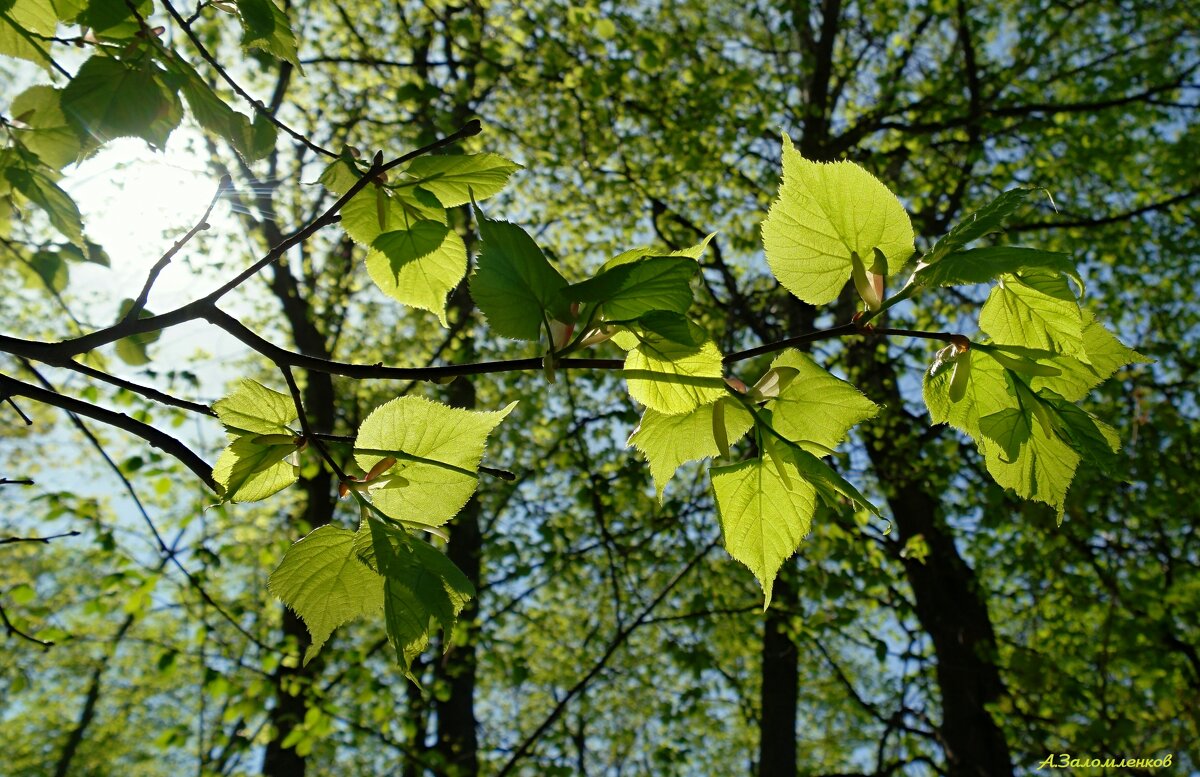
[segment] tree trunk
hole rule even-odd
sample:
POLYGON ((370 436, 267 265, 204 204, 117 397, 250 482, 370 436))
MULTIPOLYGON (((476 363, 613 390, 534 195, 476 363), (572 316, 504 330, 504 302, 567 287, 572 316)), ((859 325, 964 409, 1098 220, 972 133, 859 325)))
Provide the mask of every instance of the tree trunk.
POLYGON ((876 422, 886 430, 881 444, 868 444, 867 449, 888 501, 902 543, 920 535, 930 550, 925 559, 904 558, 905 574, 914 592, 916 617, 933 642, 937 661, 937 678, 942 700, 941 737, 946 756, 948 777, 1010 777, 1013 773, 1010 754, 1003 733, 985 706, 999 700, 1004 693, 997 657, 995 633, 974 572, 958 552, 951 529, 942 520, 940 498, 923 473, 935 465, 922 450, 922 431, 917 418, 906 412, 897 387, 897 379, 885 345, 870 341, 852 348, 852 360, 862 368, 862 384, 872 396, 885 403, 876 422))
MULTIPOLYGON (((434 664, 436 681, 445 687, 436 702, 437 751, 446 774, 452 777, 476 777, 479 771, 477 729, 474 707, 477 667, 475 644, 478 627, 478 598, 472 598, 460 614, 457 629, 465 638, 453 646, 450 652, 434 664)), ((478 589, 481 579, 482 542, 479 501, 474 495, 451 523, 451 539, 447 547, 447 556, 478 589)), ((459 378, 447 387, 447 400, 452 407, 472 409, 477 405, 474 384, 467 378, 459 378)), ((449 307, 458 323, 473 315, 474 308, 465 280, 453 293, 449 307)), ((453 359, 459 363, 473 361, 476 357, 473 337, 465 333, 453 359)), ((464 227, 464 238, 470 250, 470 236, 464 227)), ((470 214, 464 210, 464 222, 470 224, 470 214)), ((469 323, 463 330, 469 333, 469 323)))
POLYGON ((796 728, 799 675, 798 648, 788 633, 791 619, 788 610, 796 594, 793 583, 794 565, 793 561, 784 564, 774 586, 775 603, 769 609, 765 617, 761 657, 761 689, 760 696, 761 712, 758 774, 762 777, 786 777, 796 774, 797 762, 796 728))
MULTIPOLYGON (((276 703, 268 715, 274 733, 266 748, 262 771, 266 777, 304 777, 307 760, 292 747, 283 748, 282 744, 297 725, 303 722, 308 706, 306 687, 320 671, 321 662, 319 657, 305 666, 288 667, 281 663, 272 676, 276 689, 276 703)), ((309 303, 297 287, 296 280, 284 264, 278 263, 272 266, 271 289, 281 304, 298 350, 308 355, 331 358, 325 335, 312 319, 309 303)), ((323 466, 311 477, 301 479, 299 484, 305 495, 299 516, 310 531, 331 522, 335 507, 333 476, 323 466)), ((333 431, 335 419, 335 400, 332 379, 327 373, 309 372, 303 391, 303 402, 310 424, 317 431, 333 431)), ((294 638, 302 655, 311 642, 308 630, 298 616, 285 606, 282 625, 284 637, 294 638)), ((269 244, 277 245, 282 239, 274 222, 263 222, 263 229, 269 244)))

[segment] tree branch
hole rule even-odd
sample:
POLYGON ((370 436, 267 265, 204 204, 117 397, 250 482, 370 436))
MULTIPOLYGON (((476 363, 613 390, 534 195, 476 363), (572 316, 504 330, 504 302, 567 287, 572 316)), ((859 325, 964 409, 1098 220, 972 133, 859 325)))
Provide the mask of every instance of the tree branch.
POLYGON ((84 401, 47 389, 31 385, 0 372, 0 389, 11 395, 21 396, 102 422, 133 434, 178 460, 186 466, 207 486, 215 493, 220 491, 212 476, 212 468, 182 442, 152 426, 136 420, 124 414, 96 406, 84 401))

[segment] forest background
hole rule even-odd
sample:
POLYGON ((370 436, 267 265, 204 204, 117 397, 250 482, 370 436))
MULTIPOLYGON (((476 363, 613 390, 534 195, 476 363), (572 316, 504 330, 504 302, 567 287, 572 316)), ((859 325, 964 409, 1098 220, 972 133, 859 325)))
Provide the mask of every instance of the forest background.
MULTIPOLYGON (((404 678, 376 621, 343 626, 311 663, 298 662, 310 635, 266 584, 288 547, 315 527, 358 520, 332 473, 312 462, 297 485, 260 504, 222 504, 181 464, 134 437, 48 403, 16 399, 0 416, 0 598, 6 634, 0 659, 0 774, 507 774, 1006 775, 1032 773, 1049 758, 1138 760, 1137 766, 1077 771, 1137 774, 1170 755, 1170 774, 1200 770, 1200 539, 1197 535, 1197 181, 1200 16, 1189 2, 937 2, 301 3, 54 2, 84 16, 77 26, 37 18, 38 0, 5 1, 0 26, 4 131, 20 136, 24 86, 66 82, 98 45, 134 48, 150 34, 175 51, 245 119, 222 137, 191 108, 179 129, 112 142, 62 177, 100 251, 70 250, 40 218, 0 234, 0 321, 6 334, 52 342, 109 324, 163 253, 203 220, 159 279, 148 308, 163 311, 223 282, 311 221, 323 201, 316 177, 344 145, 393 158, 483 122, 458 149, 499 154, 523 166, 483 211, 523 225, 564 273, 579 277, 629 247, 687 248, 716 232, 702 257, 695 309, 725 354, 849 320, 854 296, 817 309, 782 290, 762 260, 759 226, 778 190, 782 131, 807 159, 857 161, 897 193, 912 217, 919 250, 1010 187, 1043 187, 994 239, 1070 253, 1085 282, 1083 304, 1151 362, 1125 366, 1084 403, 1121 432, 1122 451, 1106 466, 1081 465, 1062 518, 995 485, 975 448, 947 426, 930 426, 919 385, 939 343, 864 336, 812 343, 811 354, 883 407, 835 456, 837 469, 885 509, 881 519, 851 507, 821 510, 798 554, 783 567, 767 612, 755 578, 726 554, 703 468, 685 465, 659 500, 648 468, 625 442, 640 418, 617 373, 569 370, 550 385, 542 369, 432 383, 301 374, 311 422, 344 435, 383 401, 410 393, 486 410, 521 401, 492 435, 484 462, 516 478, 488 478, 450 526, 448 553, 477 589, 448 645, 439 636, 404 678), (6 19, 37 29, 31 40, 6 19)), ((361 267, 364 250, 340 232, 319 231, 243 286, 226 308, 268 341, 316 357, 414 367, 539 355, 489 332, 464 285, 451 293, 443 329, 434 314, 388 301, 361 267)), ((112 408, 185 440, 211 464, 226 440, 206 409, 244 375, 284 390, 276 369, 240 341, 194 322, 99 350, 91 367, 185 400, 176 408, 83 372, 4 353, 3 372, 61 395, 112 408)), ((973 333, 984 292, 966 286, 888 312, 890 327, 973 333)), ((116 121, 171 122, 169 101, 116 121)), ((478 225, 467 207, 452 222, 472 251, 478 225)))

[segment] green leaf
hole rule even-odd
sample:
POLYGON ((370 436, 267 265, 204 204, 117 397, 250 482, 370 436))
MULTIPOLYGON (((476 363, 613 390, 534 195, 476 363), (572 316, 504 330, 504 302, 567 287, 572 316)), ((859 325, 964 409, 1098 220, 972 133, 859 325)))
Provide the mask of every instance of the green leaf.
POLYGON ((795 552, 809 531, 816 506, 816 489, 803 478, 790 457, 765 456, 722 467, 711 467, 710 473, 726 548, 733 558, 748 567, 758 580, 765 594, 764 612, 771 602, 773 583, 783 562, 795 552))
POLYGON ((31 61, 48 70, 50 61, 50 42, 37 39, 34 35, 53 36, 56 30, 58 21, 52 5, 46 0, 17 0, 9 3, 7 8, 0 10, 0 54, 31 61))
POLYGON ((980 431, 984 436, 1000 445, 1006 460, 1015 461, 1020 454, 1021 448, 1029 439, 1032 430, 1031 415, 1016 407, 1009 407, 979 418, 980 431))
POLYGON ((606 261, 601 268, 601 273, 617 266, 633 262, 648 257, 687 257, 698 261, 705 250, 717 233, 713 232, 709 234, 699 243, 695 245, 676 250, 669 250, 650 247, 641 247, 628 250, 606 261))
POLYGON ((887 187, 863 168, 851 162, 819 163, 804 159, 785 134, 783 145, 783 180, 778 196, 762 225, 763 240, 770 269, 782 285, 800 299, 811 304, 824 304, 834 300, 851 275, 853 254, 866 261, 877 247, 886 258, 888 274, 895 274, 914 252, 912 225, 903 206, 887 187))
POLYGON ((428 645, 431 622, 435 622, 443 631, 445 650, 450 649, 450 638, 458 616, 475 591, 469 579, 441 552, 429 544, 371 517, 368 522, 371 541, 370 553, 365 553, 361 538, 355 543, 361 553, 385 578, 385 621, 389 640, 396 651, 398 661, 406 676, 416 684, 417 679, 411 672, 411 663, 428 645))
POLYGON ((772 369, 794 368, 798 373, 780 392, 778 397, 767 402, 765 408, 770 414, 772 427, 784 437, 797 442, 811 452, 820 455, 837 446, 852 427, 876 414, 880 408, 850 384, 837 378, 821 367, 808 355, 789 348, 772 361, 772 369))
POLYGON ((29 164, 31 157, 25 153, 21 162, 3 166, 4 177, 10 186, 45 212, 51 224, 66 237, 77 245, 84 246, 82 217, 72 198, 62 189, 55 182, 46 172, 54 172, 41 165, 29 164))
POLYGON ((924 395, 934 423, 948 422, 974 439, 990 474, 1000 486, 1011 489, 1020 497, 1043 502, 1055 507, 1061 521, 1067 492, 1082 455, 1104 466, 1117 448, 1118 439, 1114 430, 1073 405, 1061 396, 1045 389, 1034 392, 1021 374, 1007 369, 978 349, 972 349, 930 370, 925 376, 924 395), (971 359, 970 381, 960 401, 949 399, 950 365, 962 359, 971 359))
POLYGON ((693 301, 691 281, 698 271, 698 264, 688 257, 648 257, 617 265, 603 271, 593 278, 571 286, 565 293, 569 300, 599 305, 599 320, 631 320, 653 311, 670 311, 681 314, 687 313, 693 301))
POLYGON ((63 91, 61 98, 62 110, 81 136, 102 144, 116 137, 130 136, 143 138, 153 147, 161 149, 182 117, 182 106, 174 88, 169 86, 166 72, 148 60, 135 64, 128 64, 103 55, 95 55, 85 62, 63 91))
POLYGON ((77 160, 80 150, 80 142, 75 130, 71 127, 61 109, 61 91, 47 85, 36 85, 24 91, 14 99, 9 112, 12 116, 20 119, 27 128, 15 128, 10 130, 28 150, 34 153, 42 163, 57 171, 77 160))
POLYGON ((297 38, 291 27, 286 13, 271 0, 237 0, 239 15, 244 31, 242 45, 247 48, 258 48, 268 52, 277 58, 288 61, 299 67, 297 38))
POLYGON ((438 526, 449 520, 466 504, 477 486, 477 469, 482 457, 488 435, 515 406, 515 401, 500 411, 480 412, 453 408, 411 395, 393 400, 375 409, 360 426, 355 443, 357 463, 366 473, 390 454, 400 460, 385 472, 400 478, 397 485, 371 492, 375 505, 389 516, 407 522, 438 526), (368 454, 363 449, 383 452, 368 454))
POLYGON ((358 618, 373 615, 384 607, 384 581, 357 557, 354 551, 355 532, 329 524, 318 528, 291 546, 269 579, 268 588, 303 620, 313 639, 303 658, 305 665, 317 654, 336 628, 358 618))
MULTIPOLYGON (((131 366, 142 366, 150 362, 148 346, 158 340, 161 335, 161 331, 150 331, 129 336, 115 342, 115 353, 122 361, 131 366)), ((126 298, 120 303, 118 315, 123 318, 134 304, 132 298, 126 298)), ((154 313, 143 307, 138 314, 139 319, 151 317, 154 313)))
MULTIPOLYGON (((86 7, 75 17, 75 23, 91 29, 94 36, 109 39, 129 39, 140 33, 141 26, 126 0, 88 0, 86 7)), ((141 0, 134 5, 144 20, 154 9, 151 0, 141 0)))
POLYGON ((616 334, 625 334, 638 333, 629 344, 627 350, 637 346, 637 335, 644 339, 655 337, 694 349, 698 348, 707 338, 703 331, 681 314, 670 311, 657 310, 642 314, 634 323, 625 325, 628 331, 616 334))
POLYGON ((22 267, 26 275, 27 285, 31 287, 48 289, 54 292, 62 292, 67 286, 69 279, 69 266, 60 253, 51 251, 42 250, 34 253, 22 267))
POLYGON ((448 325, 445 310, 447 296, 465 275, 467 267, 467 252, 461 236, 439 221, 421 220, 415 222, 410 229, 387 232, 376 237, 365 262, 371 278, 387 295, 406 305, 436 313, 443 327, 448 325))
POLYGON ((1082 315, 1076 298, 1062 273, 1039 271, 1028 271, 1023 273, 1002 275, 990 294, 980 313, 980 328, 998 344, 1012 345, 1063 353, 1082 360, 1087 358, 1083 345, 1082 315))
POLYGON ((404 185, 414 184, 433 194, 444 207, 449 208, 488 198, 503 190, 511 174, 522 166, 495 154, 478 154, 422 156, 412 161, 406 169, 407 174, 413 177, 415 181, 405 181, 404 185))
MULTIPOLYGON (((375 182, 366 186, 347 202, 341 210, 341 226, 356 243, 370 247, 385 230, 380 226, 382 221, 401 229, 410 229, 412 225, 421 221, 435 221, 443 224, 447 222, 445 209, 436 203, 430 204, 419 201, 411 190, 390 191, 385 187, 375 182), (381 196, 387 207, 386 217, 380 219, 381 196)), ((363 174, 351 159, 344 157, 329 166, 320 177, 321 184, 339 196, 350 190, 363 174)))
POLYGON ((277 138, 276 127, 261 114, 257 114, 252 122, 249 117, 232 109, 190 65, 180 60, 174 63, 174 67, 181 76, 181 90, 196 121, 201 127, 219 138, 229 141, 242 159, 248 163, 265 157, 274 147, 277 138))
POLYGON ((223 487, 223 498, 228 501, 241 502, 261 500, 291 485, 298 479, 297 467, 284 459, 298 450, 288 425, 296 418, 296 408, 290 397, 265 387, 251 379, 242 379, 233 393, 213 404, 213 408, 229 435, 230 443, 222 452, 214 468, 214 479, 223 487), (270 436, 283 436, 283 443, 270 436))
POLYGON ((213 408, 221 422, 234 433, 275 434, 291 434, 287 426, 296 418, 296 407, 289 396, 270 389, 251 379, 241 379, 233 393, 214 403, 213 408))
POLYGON ((722 357, 716 346, 697 325, 692 324, 693 341, 700 343, 699 347, 675 342, 653 334, 642 335, 636 347, 628 352, 624 365, 624 371, 630 395, 646 407, 667 415, 688 413, 697 408, 715 402, 724 395, 722 357))
POLYGON ((510 223, 479 218, 479 229, 483 243, 470 284, 471 296, 484 314, 492 330, 500 336, 512 339, 538 341, 545 318, 567 321, 570 316, 569 307, 563 296, 567 284, 527 233, 519 227, 510 223))
POLYGON ((728 444, 737 443, 754 424, 750 413, 734 400, 725 397, 712 404, 707 404, 682 414, 667 415, 648 408, 644 411, 639 425, 630 436, 628 443, 642 452, 648 461, 658 497, 661 502, 665 487, 682 463, 718 456, 720 451, 714 432, 714 408, 719 404, 724 405, 724 426, 728 444))
POLYGON ((942 286, 976 284, 990 282, 1001 275, 1030 270, 1048 270, 1074 278, 1082 286, 1070 257, 1064 253, 1012 246, 992 246, 952 252, 935 263, 920 265, 914 275, 917 282, 929 286, 942 286))
POLYGON ((830 507, 837 508, 843 498, 859 505, 878 516, 882 515, 878 507, 873 504, 853 485, 815 455, 794 444, 785 445, 773 438, 764 438, 764 445, 770 454, 776 458, 786 458, 830 507))
POLYGON ((948 254, 961 248, 979 238, 1000 230, 1008 218, 1034 192, 1039 190, 1032 188, 1015 188, 1004 192, 987 205, 967 217, 936 243, 924 260, 928 264, 937 263, 948 254))
POLYGON ((1114 374, 1119 368, 1136 363, 1145 363, 1151 360, 1124 345, 1088 311, 1084 310, 1082 314, 1083 326, 1082 336, 1085 359, 1079 359, 1064 355, 1057 355, 1046 361, 1060 370, 1061 375, 1034 377, 1029 383, 1034 390, 1047 389, 1060 395, 1070 402, 1079 401, 1092 389, 1114 374))
POLYGON ((260 435, 254 434, 234 435, 219 456, 213 470, 213 478, 222 488, 222 500, 233 502, 249 502, 262 500, 297 482, 299 469, 285 458, 297 451, 295 444, 263 444, 255 441, 260 435))

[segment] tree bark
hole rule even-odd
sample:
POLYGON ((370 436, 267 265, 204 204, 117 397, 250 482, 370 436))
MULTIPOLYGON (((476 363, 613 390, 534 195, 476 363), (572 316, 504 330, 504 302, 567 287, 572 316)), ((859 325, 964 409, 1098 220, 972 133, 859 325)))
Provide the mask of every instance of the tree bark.
POLYGON ((798 649, 788 632, 791 619, 782 603, 792 603, 796 594, 792 579, 794 575, 794 562, 788 562, 782 567, 774 586, 775 603, 769 609, 765 617, 761 656, 761 684, 760 699, 761 711, 758 774, 762 777, 786 777, 797 774, 797 746, 796 737, 799 676, 798 649))
MULTIPOLYGON (((478 755, 477 722, 474 712, 477 666, 475 643, 478 630, 478 598, 472 598, 460 614, 457 629, 465 638, 453 646, 448 654, 434 664, 436 681, 444 686, 445 695, 439 695, 436 704, 437 753, 448 777, 476 777, 479 770, 478 755)), ((451 539, 447 546, 447 556, 478 589, 481 582, 481 563, 483 547, 480 523, 480 503, 474 495, 451 523, 451 539)), ((473 383, 468 378, 459 378, 447 387, 447 400, 451 406, 467 409, 476 408, 476 395, 473 383)), ((465 281, 453 293, 449 306, 457 322, 473 315, 474 307, 465 281)), ((458 362, 473 361, 476 355, 468 324, 454 358, 458 362)), ((471 215, 464 210, 464 221, 469 224, 471 215)), ((464 236, 470 249, 470 235, 464 236)))
MULTIPOLYGON (((306 770, 306 757, 297 753, 294 747, 285 748, 282 744, 297 725, 302 723, 308 708, 306 686, 320 671, 321 663, 319 657, 305 666, 286 666, 281 663, 272 676, 276 689, 276 703, 269 712, 270 723, 275 733, 267 745, 261 773, 267 777, 304 777, 306 770)), ((282 262, 272 266, 271 289, 281 305, 298 350, 308 355, 330 358, 326 337, 313 320, 310 304, 297 287, 296 279, 282 262)), ((335 507, 333 476, 323 467, 310 477, 301 477, 299 485, 305 495, 299 515, 310 531, 331 522, 335 507)), ((335 399, 331 375, 318 372, 309 372, 302 396, 306 414, 313 429, 332 432, 335 420, 335 399)), ((294 638, 301 655, 311 643, 310 634, 300 618, 284 606, 282 626, 284 638, 294 638)), ((276 245, 282 239, 274 222, 263 222, 263 229, 269 244, 276 245)))
POLYGON ((869 341, 852 349, 852 358, 863 370, 861 385, 885 404, 876 421, 886 430, 881 443, 867 445, 868 453, 886 494, 901 542, 921 536, 930 551, 924 559, 903 558, 906 575, 914 595, 916 617, 933 642, 937 663, 936 671, 942 702, 941 740, 945 751, 948 777, 1011 777, 1013 770, 1005 736, 986 708, 1005 694, 997 659, 996 639, 986 603, 973 570, 958 552, 953 533, 943 520, 940 500, 924 473, 936 466, 923 451, 922 427, 905 409, 897 387, 897 378, 884 344, 869 341))

